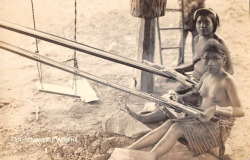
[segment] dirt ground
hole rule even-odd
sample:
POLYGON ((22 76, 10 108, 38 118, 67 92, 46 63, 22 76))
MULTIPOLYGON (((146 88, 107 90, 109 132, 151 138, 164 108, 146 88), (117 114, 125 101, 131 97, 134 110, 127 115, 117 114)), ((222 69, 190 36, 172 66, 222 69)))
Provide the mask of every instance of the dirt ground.
MULTIPOLYGON (((135 110, 140 111, 145 100, 126 94, 114 89, 89 81, 100 99, 99 103, 83 103, 81 99, 40 92, 36 89, 36 82, 39 82, 37 67, 35 62, 0 49, 1 55, 0 66, 0 159, 7 160, 24 159, 92 159, 108 159, 113 147, 125 147, 135 140, 121 136, 102 133, 102 121, 104 117, 110 115, 126 103, 132 105, 135 110), (49 141, 45 142, 44 137, 48 140, 57 139, 53 142, 49 141)), ((233 152, 230 157, 234 160, 248 160, 250 156, 250 127, 249 123, 250 105, 250 76, 249 72, 250 58, 250 45, 249 2, 245 0, 223 0, 217 1, 207 0, 206 5, 214 10, 219 14, 221 23, 218 33, 225 41, 231 52, 235 72, 234 77, 237 83, 243 105, 246 112, 246 116, 237 120, 228 142, 233 152)), ((78 8, 77 41, 90 46, 113 52, 115 54, 136 60, 136 50, 138 35, 138 18, 132 17, 129 12, 129 0, 106 0, 78 1, 78 8)), ((60 0, 34 0, 36 23, 38 30, 46 32, 62 37, 73 40, 74 32, 74 1, 60 0)), ((124 86, 131 87, 135 71, 131 68, 82 53, 76 52, 80 69, 124 86)), ((0 0, 0 19, 28 27, 33 28, 31 6, 30 1, 22 0, 0 0)), ((73 54, 72 50, 42 41, 39 41, 40 54, 60 62, 70 59, 73 54)), ((34 38, 29 37, 2 29, 0 29, 0 40, 34 52, 35 48, 34 38)), ((70 74, 42 65, 43 82, 67 86, 72 78, 70 74)), ((161 159, 168 160, 184 160, 192 157, 186 146, 178 143, 171 151, 161 159)), ((156 76, 155 94, 161 95, 176 84, 166 83, 164 78, 156 76)), ((173 45, 179 40, 179 33, 171 32, 162 33, 164 44, 173 45)), ((173 26, 178 24, 178 15, 171 13, 160 19, 165 25, 173 26)), ((177 53, 175 50, 164 53, 164 65, 170 65, 176 58, 177 53)), ((190 38, 189 36, 186 49, 186 63, 191 61, 190 38)), ((158 41, 156 41, 155 63, 159 63, 158 41)), ((169 5, 175 6, 174 0, 170 0, 169 5)), ((72 62, 67 64, 72 66, 72 62)))

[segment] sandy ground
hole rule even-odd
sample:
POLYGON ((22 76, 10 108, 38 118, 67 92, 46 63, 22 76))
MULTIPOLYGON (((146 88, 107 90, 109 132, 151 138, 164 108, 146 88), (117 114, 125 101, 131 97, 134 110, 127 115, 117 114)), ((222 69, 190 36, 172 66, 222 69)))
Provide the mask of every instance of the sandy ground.
MULTIPOLYGON (((105 86, 96 83, 90 82, 100 98, 100 102, 91 104, 81 102, 78 98, 69 97, 38 92, 36 84, 39 80, 35 62, 0 49, 1 56, 0 63, 0 141, 0 159, 79 159, 89 159, 94 155, 103 155, 104 160, 108 158, 107 150, 103 149, 99 151, 87 150, 86 146, 97 141, 104 142, 108 141, 111 147, 125 147, 134 140, 115 135, 109 135, 102 132, 101 122, 104 117, 119 109, 125 103, 133 105, 135 109, 139 110, 145 101, 105 86), (39 144, 34 142, 34 138, 49 137, 55 136, 68 137, 77 137, 78 143, 71 139, 71 142, 45 143, 39 144), (37 107, 39 108, 38 121, 35 120, 37 107)), ((249 122, 250 106, 250 91, 249 74, 250 56, 249 3, 245 0, 223 0, 217 1, 207 0, 207 6, 212 8, 220 15, 221 26, 217 33, 224 38, 230 50, 235 70, 234 77, 237 83, 242 99, 242 103, 246 112, 246 116, 237 120, 228 142, 232 149, 233 153, 230 157, 234 160, 246 160, 250 158, 250 127, 249 122)), ((77 41, 95 47, 108 51, 110 45, 115 43, 112 53, 136 60, 135 59, 139 25, 138 18, 132 17, 129 12, 129 0, 110 1, 95 0, 89 1, 83 0, 78 2, 78 24, 77 41)), ((73 40, 74 30, 74 2, 65 0, 35 0, 35 6, 37 29, 46 32, 62 37, 73 40)), ((82 53, 77 53, 79 68, 86 71, 125 86, 131 87, 134 70, 128 67, 82 53)), ((0 19, 33 28, 30 1, 20 0, 0 0, 0 19)), ((42 41, 39 41, 40 54, 61 62, 71 58, 73 54, 72 50, 42 41)), ((0 29, 0 39, 31 51, 35 51, 35 39, 23 35, 0 29)), ((72 79, 71 75, 58 70, 42 65, 44 82, 62 85, 69 85, 68 81, 72 79)), ((192 158, 191 154, 186 147, 178 143, 163 159, 170 159, 179 160, 192 158)), ((155 94, 162 95, 175 84, 168 85, 162 77, 156 77, 155 94)), ((170 45, 178 41, 179 33, 169 32, 163 35, 163 42, 170 45)), ((178 15, 162 17, 161 22, 169 26, 178 25, 178 15)), ((177 51, 164 52, 164 64, 169 65, 176 57, 177 51)), ((191 58, 190 49, 190 37, 188 37, 186 62, 190 62, 191 58)), ((158 47, 156 45, 156 53, 155 62, 159 63, 158 47)))

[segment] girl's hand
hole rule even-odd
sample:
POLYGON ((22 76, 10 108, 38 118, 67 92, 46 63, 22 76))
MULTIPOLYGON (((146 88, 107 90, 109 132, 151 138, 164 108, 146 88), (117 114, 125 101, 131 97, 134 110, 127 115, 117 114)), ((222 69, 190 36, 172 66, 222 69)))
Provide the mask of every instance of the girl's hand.
POLYGON ((177 95, 176 101, 179 103, 184 104, 183 97, 182 95, 177 95))
POLYGON ((223 116, 228 118, 232 117, 233 113, 233 108, 231 106, 225 107, 221 107, 216 105, 216 111, 215 115, 218 116, 223 116))
POLYGON ((200 120, 203 122, 208 122, 215 114, 216 110, 216 106, 214 106, 209 108, 204 112, 205 116, 200 116, 199 119, 200 120))

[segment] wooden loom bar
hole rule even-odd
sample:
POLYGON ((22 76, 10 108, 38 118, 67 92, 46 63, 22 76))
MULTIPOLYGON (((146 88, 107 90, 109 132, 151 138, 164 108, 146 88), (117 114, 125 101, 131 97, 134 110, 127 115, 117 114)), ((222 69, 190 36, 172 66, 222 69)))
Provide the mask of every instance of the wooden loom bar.
POLYGON ((27 58, 32 60, 37 61, 55 68, 77 75, 102 84, 119 90, 139 97, 158 103, 160 103, 164 105, 173 109, 181 110, 181 111, 186 113, 192 116, 199 116, 204 115, 203 112, 193 108, 185 106, 174 101, 161 98, 154 95, 154 97, 150 94, 144 92, 131 89, 117 84, 106 80, 96 76, 90 74, 73 67, 71 67, 62 63, 53 60, 48 58, 31 52, 23 49, 4 42, 0 40, 0 48, 11 52, 27 58))
MULTIPOLYGON (((0 27, 9 30, 26 35, 33 37, 62 46, 82 52, 95 56, 108 60, 125 65, 138 69, 142 70, 162 76, 167 78, 171 78, 172 77, 162 71, 139 62, 132 60, 126 58, 121 56, 115 55, 105 51, 88 46, 80 43, 76 42, 63 38, 50 34, 25 27, 15 24, 2 20, 0 20, 0 27)), ((191 82, 189 86, 193 85, 191 82)))

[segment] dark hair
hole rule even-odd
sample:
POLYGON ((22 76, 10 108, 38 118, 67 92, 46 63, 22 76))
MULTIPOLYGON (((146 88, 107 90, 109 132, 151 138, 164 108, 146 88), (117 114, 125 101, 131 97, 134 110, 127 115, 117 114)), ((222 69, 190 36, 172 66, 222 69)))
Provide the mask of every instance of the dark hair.
POLYGON ((205 44, 205 46, 202 51, 202 55, 203 57, 204 53, 209 53, 213 52, 218 53, 218 55, 222 56, 225 60, 226 58, 226 51, 224 46, 219 42, 218 41, 218 40, 213 39, 209 39, 205 44))
POLYGON ((213 32, 216 32, 217 26, 221 25, 220 24, 218 14, 211 9, 209 8, 210 9, 206 8, 200 8, 202 9, 198 9, 194 14, 193 21, 194 19, 194 24, 196 24, 196 22, 199 16, 206 16, 210 17, 213 23, 213 32))

